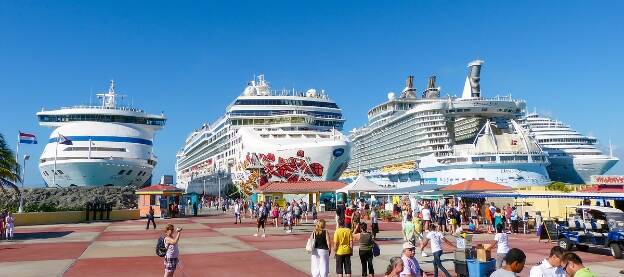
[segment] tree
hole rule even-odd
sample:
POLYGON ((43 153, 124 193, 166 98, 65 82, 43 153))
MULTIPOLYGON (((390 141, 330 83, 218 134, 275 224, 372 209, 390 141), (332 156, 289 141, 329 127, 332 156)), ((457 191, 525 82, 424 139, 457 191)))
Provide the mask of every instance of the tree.
POLYGON ((15 155, 12 151, 8 146, 2 134, 0 134, 0 189, 2 192, 6 192, 5 187, 10 187, 14 189, 18 194, 20 193, 19 189, 15 183, 21 181, 20 173, 20 168, 19 163, 15 160, 15 155))
POLYGON ((546 185, 547 190, 556 191, 566 192, 570 192, 572 190, 566 186, 565 183, 561 182, 552 182, 552 183, 547 186, 546 185))

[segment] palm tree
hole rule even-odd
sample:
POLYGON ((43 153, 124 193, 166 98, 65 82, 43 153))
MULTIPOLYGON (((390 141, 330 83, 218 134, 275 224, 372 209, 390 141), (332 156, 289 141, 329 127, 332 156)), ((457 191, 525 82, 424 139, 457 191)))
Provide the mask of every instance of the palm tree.
POLYGON ((14 154, 8 146, 2 134, 0 134, 0 189, 2 192, 6 192, 5 187, 10 187, 14 189, 18 194, 20 193, 19 189, 15 183, 20 181, 21 179, 19 172, 20 172, 20 168, 19 164, 16 160, 14 154))

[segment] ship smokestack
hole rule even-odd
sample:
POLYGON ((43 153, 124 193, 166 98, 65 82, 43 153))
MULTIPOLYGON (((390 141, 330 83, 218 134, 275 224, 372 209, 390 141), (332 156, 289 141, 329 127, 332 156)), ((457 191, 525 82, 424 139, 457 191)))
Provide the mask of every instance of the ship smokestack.
POLYGON ((401 98, 416 98, 416 91, 414 88, 413 82, 414 76, 411 75, 407 77, 406 82, 406 86, 403 90, 401 94, 401 98))
POLYGON ((430 76, 428 82, 428 87, 426 88, 431 89, 435 88, 436 76, 434 75, 432 76, 430 76))
POLYGON ((468 64, 469 71, 464 88, 463 95, 462 93, 462 98, 477 98, 481 97, 480 90, 480 75, 481 67, 484 61, 480 60, 475 60, 468 64))
POLYGON ((406 79, 406 89, 412 90, 413 88, 413 81, 414 77, 415 76, 411 75, 406 79))

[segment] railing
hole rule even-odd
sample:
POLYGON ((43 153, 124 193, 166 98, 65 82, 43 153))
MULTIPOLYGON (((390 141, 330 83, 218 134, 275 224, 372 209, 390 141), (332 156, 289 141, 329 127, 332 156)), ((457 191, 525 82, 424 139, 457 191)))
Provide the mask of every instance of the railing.
MULTIPOLYGON (((87 105, 78 105, 76 106, 67 107, 63 107, 59 108, 62 110, 73 109, 91 109, 112 110, 117 110, 128 111, 144 113, 144 110, 136 108, 120 106, 114 107, 99 106, 87 105)), ((46 110, 41 110, 44 111, 46 110)))

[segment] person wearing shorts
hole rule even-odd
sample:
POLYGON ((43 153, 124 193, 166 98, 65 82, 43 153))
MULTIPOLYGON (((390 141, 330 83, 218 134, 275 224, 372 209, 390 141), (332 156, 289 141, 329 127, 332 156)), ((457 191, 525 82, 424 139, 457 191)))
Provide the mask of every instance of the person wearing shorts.
POLYGON ((344 221, 345 220, 339 219, 338 225, 339 227, 334 233, 333 239, 334 243, 334 249, 336 249, 335 255, 336 263, 336 271, 337 275, 341 277, 345 274, 348 276, 351 276, 351 258, 353 247, 353 236, 350 228, 346 228, 344 221))

